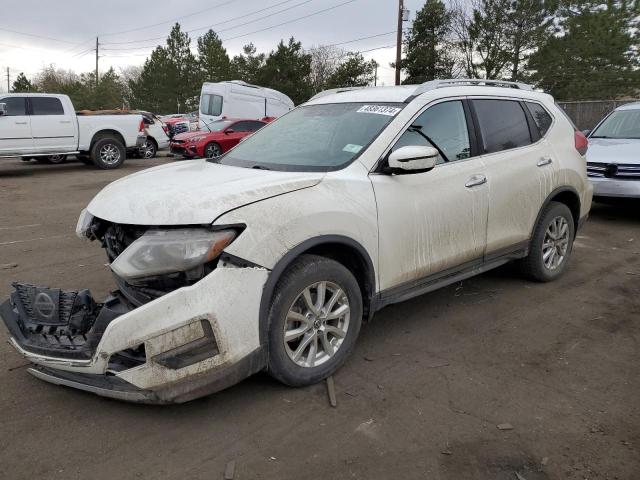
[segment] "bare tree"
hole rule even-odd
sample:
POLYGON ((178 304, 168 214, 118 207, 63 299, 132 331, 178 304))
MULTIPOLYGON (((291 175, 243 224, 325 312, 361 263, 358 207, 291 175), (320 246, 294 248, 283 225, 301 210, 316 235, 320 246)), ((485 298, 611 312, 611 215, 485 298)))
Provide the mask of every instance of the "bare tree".
POLYGON ((311 56, 311 74, 310 78, 313 95, 324 89, 328 80, 347 57, 347 52, 334 46, 322 46, 312 47, 308 52, 311 56))

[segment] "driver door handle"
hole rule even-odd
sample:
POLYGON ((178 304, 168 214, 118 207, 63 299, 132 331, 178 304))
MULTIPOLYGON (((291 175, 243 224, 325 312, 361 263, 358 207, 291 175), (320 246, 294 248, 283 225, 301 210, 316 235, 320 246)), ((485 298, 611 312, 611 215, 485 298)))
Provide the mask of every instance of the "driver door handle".
POLYGON ((469 178, 465 184, 466 189, 467 188, 471 188, 485 184, 487 180, 485 176, 480 174, 476 174, 469 178))
POLYGON ((552 158, 548 156, 544 156, 537 162, 537 166, 540 167, 542 167, 551 164, 553 160, 552 159, 552 158))
POLYGON ((23 122, 16 121, 15 124, 22 125, 26 125, 27 123, 27 121, 23 121, 23 122))

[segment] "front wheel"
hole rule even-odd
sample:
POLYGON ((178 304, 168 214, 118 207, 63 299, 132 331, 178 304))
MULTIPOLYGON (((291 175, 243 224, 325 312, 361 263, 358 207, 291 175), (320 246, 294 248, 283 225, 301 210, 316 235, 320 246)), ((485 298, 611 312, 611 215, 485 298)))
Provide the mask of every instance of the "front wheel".
POLYGON ((211 142, 205 146, 204 155, 205 153, 205 158, 209 159, 216 158, 222 155, 222 150, 219 144, 215 143, 216 142, 211 142))
POLYGON ((301 386, 316 383, 331 375, 340 368, 350 353, 358 336, 362 321, 362 298, 360 288, 353 274, 341 264, 333 260, 313 255, 303 255, 285 272, 277 284, 269 315, 269 348, 268 371, 275 378, 288 385, 301 386))
POLYGON ((535 228, 528 257, 522 260, 521 266, 524 274, 534 280, 542 282, 549 282, 561 276, 565 271, 571 255, 575 232, 573 216, 569 208, 564 204, 557 202, 550 202, 544 209, 535 228))
POLYGON ((91 152, 91 158, 94 164, 102 169, 114 169, 120 167, 124 161, 126 156, 126 149, 119 141, 113 138, 103 138, 96 141, 92 147, 91 152))

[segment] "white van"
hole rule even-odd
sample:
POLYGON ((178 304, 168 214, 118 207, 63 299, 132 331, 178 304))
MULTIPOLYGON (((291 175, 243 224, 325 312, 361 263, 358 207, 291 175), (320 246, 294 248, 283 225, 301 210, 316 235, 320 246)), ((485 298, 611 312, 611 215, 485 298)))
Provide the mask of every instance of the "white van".
POLYGON ((203 83, 200 100, 200 128, 206 130, 206 126, 224 117, 230 118, 259 119, 266 117, 279 117, 295 107, 293 101, 287 96, 275 90, 248 84, 242 81, 237 80, 217 83, 203 83))

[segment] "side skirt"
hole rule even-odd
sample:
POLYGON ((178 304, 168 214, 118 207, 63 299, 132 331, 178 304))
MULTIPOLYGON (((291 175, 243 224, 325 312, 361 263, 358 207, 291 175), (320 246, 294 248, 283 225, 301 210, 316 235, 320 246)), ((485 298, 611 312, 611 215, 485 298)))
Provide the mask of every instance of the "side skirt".
POLYGON ((375 310, 379 310, 391 304, 398 303, 469 278, 500 266, 510 261, 527 256, 529 241, 488 254, 483 258, 471 261, 444 271, 390 288, 379 292, 375 305, 375 310))

